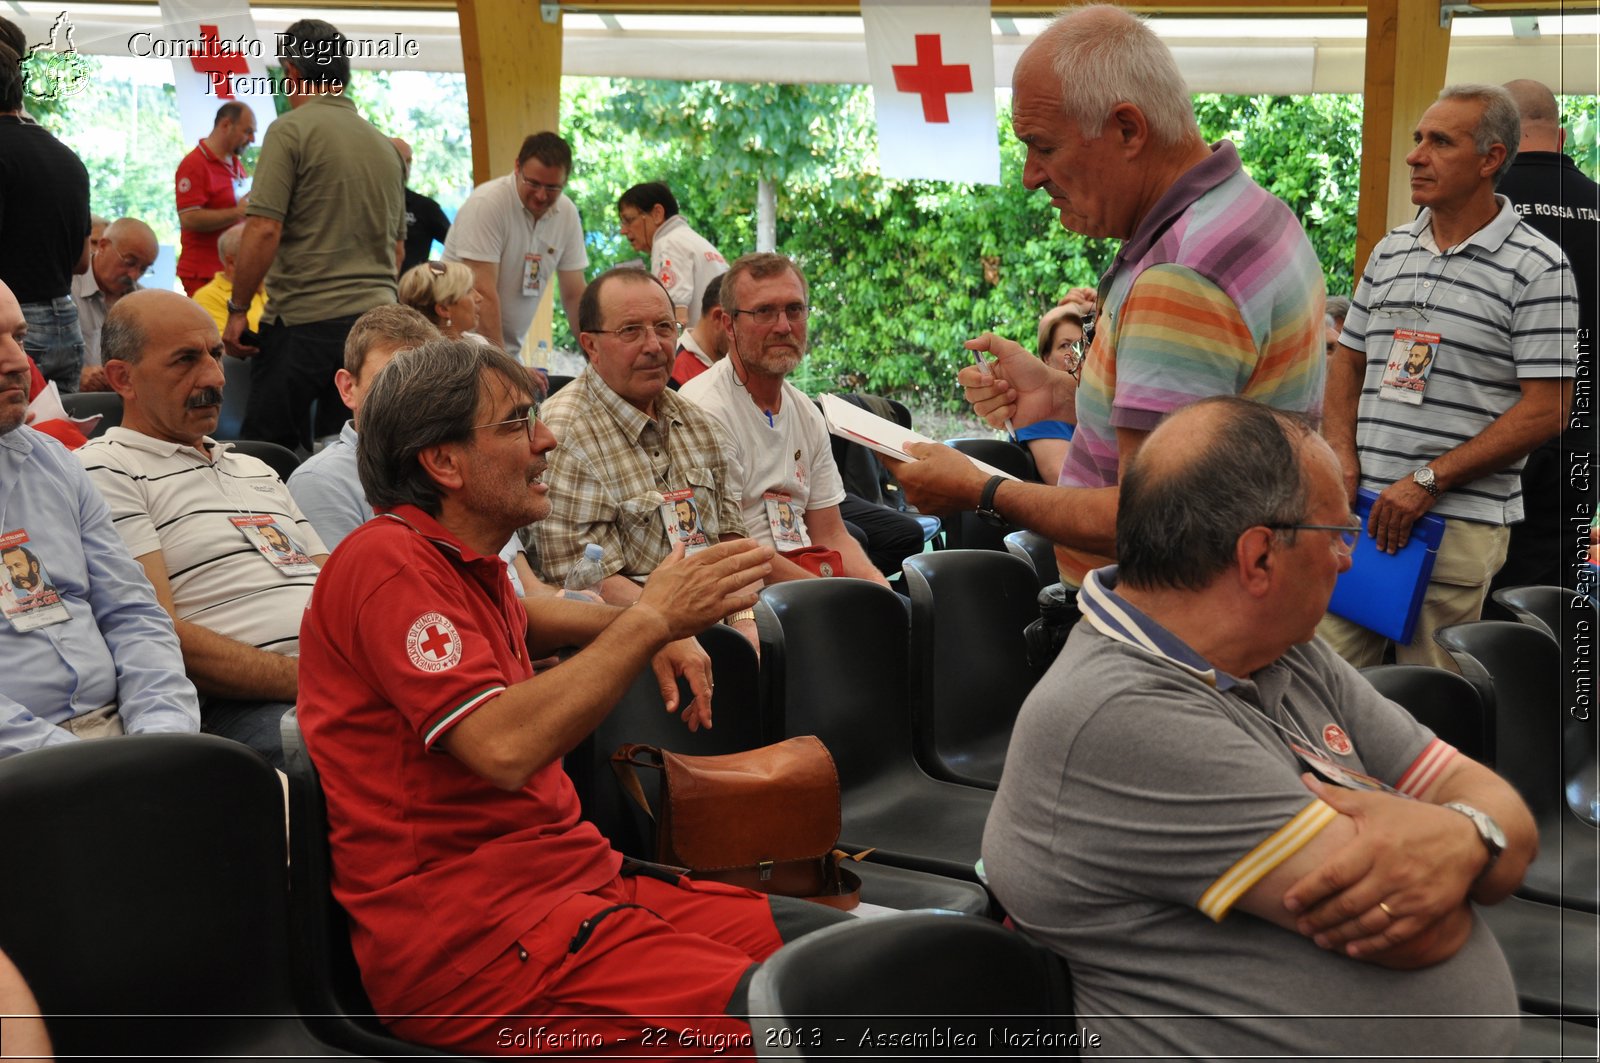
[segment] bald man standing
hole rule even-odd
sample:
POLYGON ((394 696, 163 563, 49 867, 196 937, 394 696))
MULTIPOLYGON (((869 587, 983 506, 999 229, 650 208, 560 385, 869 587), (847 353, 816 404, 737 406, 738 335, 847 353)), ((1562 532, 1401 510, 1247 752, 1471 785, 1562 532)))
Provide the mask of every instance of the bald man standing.
POLYGON ((1490 588, 1530 585, 1576 586, 1586 521, 1570 517, 1593 514, 1593 491, 1585 476, 1574 482, 1572 470, 1585 468, 1595 457, 1595 426, 1592 387, 1594 332, 1600 300, 1600 186, 1585 176, 1562 150, 1566 140, 1556 96, 1539 81, 1520 79, 1505 84, 1520 113, 1522 137, 1517 157, 1496 188, 1514 204, 1524 222, 1559 245, 1568 257, 1578 295, 1577 373, 1574 400, 1560 435, 1531 452, 1522 475, 1526 520, 1512 527, 1506 562, 1490 588), (1586 514, 1576 508, 1579 503, 1590 505, 1586 514))

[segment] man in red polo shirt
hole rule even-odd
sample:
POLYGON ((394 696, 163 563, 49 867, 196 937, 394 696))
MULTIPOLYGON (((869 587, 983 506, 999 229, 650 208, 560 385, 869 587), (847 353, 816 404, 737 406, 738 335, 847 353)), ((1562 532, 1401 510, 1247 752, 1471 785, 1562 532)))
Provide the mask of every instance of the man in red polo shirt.
POLYGON ((581 814, 560 757, 595 728, 645 665, 655 668, 667 705, 692 729, 711 724, 709 661, 689 635, 753 603, 772 551, 745 539, 664 561, 628 608, 554 598, 516 599, 498 552, 512 532, 549 514, 548 488, 540 480, 555 439, 535 417, 527 370, 492 345, 440 339, 401 353, 377 376, 364 402, 357 460, 363 489, 378 516, 347 536, 320 574, 302 629, 298 715, 327 794, 336 896, 351 917, 353 946, 371 1001, 397 1036, 468 1054, 533 1053, 707 1055, 708 1037, 729 1048, 718 1055, 749 1055, 749 1026, 738 1016, 750 970, 788 938, 840 917, 827 908, 714 883, 692 882, 627 863, 581 814), (583 648, 555 667, 536 672, 530 661, 574 644, 583 648), (695 698, 681 706, 674 675, 687 677, 695 698))
POLYGON ((181 232, 181 248, 176 271, 189 297, 223 268, 216 245, 221 232, 243 220, 247 196, 242 198, 236 193, 248 177, 238 153, 254 139, 256 128, 255 117, 247 105, 233 100, 219 106, 212 131, 180 162, 175 175, 176 202, 181 232))

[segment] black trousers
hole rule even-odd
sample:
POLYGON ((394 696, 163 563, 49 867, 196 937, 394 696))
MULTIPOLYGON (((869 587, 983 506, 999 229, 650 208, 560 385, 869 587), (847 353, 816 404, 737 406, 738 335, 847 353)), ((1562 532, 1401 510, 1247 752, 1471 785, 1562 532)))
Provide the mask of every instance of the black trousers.
POLYGON ((905 558, 921 552, 924 544, 921 524, 913 517, 887 506, 866 501, 848 492, 840 505, 840 512, 847 528, 863 547, 873 565, 887 577, 899 573, 905 558))
POLYGON ((359 314, 300 325, 263 322, 260 331, 260 352, 251 361, 251 390, 240 433, 246 438, 271 441, 308 455, 313 439, 337 434, 348 416, 335 384, 334 375, 343 364, 344 341, 359 314))

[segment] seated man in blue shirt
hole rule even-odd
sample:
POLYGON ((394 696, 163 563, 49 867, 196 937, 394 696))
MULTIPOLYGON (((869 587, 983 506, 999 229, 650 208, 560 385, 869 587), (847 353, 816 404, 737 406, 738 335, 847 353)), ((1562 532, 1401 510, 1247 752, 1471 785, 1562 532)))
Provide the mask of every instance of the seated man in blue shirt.
POLYGON ((108 509, 76 459, 56 441, 27 427, 29 365, 20 343, 28 328, 19 304, 8 287, 0 282, 0 551, 8 577, 0 587, 0 656, 7 664, 0 685, 0 756, 101 735, 146 732, 196 732, 200 726, 196 692, 186 677, 173 625, 112 525, 108 509))

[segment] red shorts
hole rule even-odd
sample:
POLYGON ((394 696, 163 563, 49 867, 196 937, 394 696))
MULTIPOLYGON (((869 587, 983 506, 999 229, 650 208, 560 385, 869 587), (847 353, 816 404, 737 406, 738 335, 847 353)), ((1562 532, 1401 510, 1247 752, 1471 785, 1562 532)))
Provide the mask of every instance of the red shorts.
POLYGON ((752 964, 770 956, 782 944, 766 895, 712 882, 681 880, 677 885, 638 875, 618 878, 599 892, 572 896, 477 975, 416 1014, 389 1022, 391 1032, 402 1039, 478 1056, 520 1056, 565 1053, 581 1057, 636 1056, 752 1057, 749 1025, 723 1012, 742 976, 752 964))

